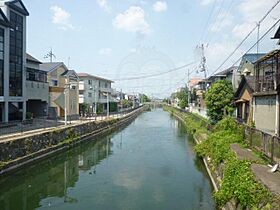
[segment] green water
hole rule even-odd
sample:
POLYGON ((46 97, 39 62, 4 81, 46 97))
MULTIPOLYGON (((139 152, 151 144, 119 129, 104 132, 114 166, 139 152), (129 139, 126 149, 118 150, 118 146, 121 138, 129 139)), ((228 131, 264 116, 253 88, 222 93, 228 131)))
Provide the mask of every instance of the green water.
POLYGON ((127 127, 104 138, 84 144, 73 149, 33 165, 6 177, 0 177, 0 209, 7 210, 46 209, 73 210, 103 209, 108 210, 149 210, 164 209, 169 210, 196 209, 216 209, 212 196, 212 187, 202 162, 193 152, 193 141, 188 136, 182 124, 172 117, 166 112, 159 109, 141 115, 127 127))

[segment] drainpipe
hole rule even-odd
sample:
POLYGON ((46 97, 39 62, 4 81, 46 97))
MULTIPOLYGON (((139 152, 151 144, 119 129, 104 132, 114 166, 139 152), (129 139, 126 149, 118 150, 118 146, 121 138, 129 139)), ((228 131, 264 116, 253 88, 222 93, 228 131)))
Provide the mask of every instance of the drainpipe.
POLYGON ((276 112, 275 127, 275 135, 278 136, 279 136, 279 96, 277 92, 276 99, 276 112))

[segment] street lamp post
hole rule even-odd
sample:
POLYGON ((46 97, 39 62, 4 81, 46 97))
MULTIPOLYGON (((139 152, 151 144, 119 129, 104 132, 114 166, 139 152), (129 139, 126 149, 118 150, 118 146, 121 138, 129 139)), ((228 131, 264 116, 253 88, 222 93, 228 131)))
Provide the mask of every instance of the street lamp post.
POLYGON ((109 92, 107 92, 107 117, 109 117, 109 111, 110 113, 109 108, 110 108, 109 105, 109 92))
POLYGON ((94 104, 95 102, 94 109, 94 113, 97 114, 97 97, 96 96, 97 92, 97 88, 98 87, 94 86, 94 104))
POLYGON ((67 90, 68 88, 66 84, 64 91, 64 98, 65 96, 64 103, 64 113, 65 123, 65 127, 67 124, 67 90))

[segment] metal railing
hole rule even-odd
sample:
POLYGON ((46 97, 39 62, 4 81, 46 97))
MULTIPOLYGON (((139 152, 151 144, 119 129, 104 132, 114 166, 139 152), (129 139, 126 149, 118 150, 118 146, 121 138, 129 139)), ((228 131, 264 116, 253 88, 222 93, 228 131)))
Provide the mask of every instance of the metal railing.
MULTIPOLYGON (((31 134, 33 132, 38 132, 40 128, 41 129, 43 130, 55 128, 62 126, 66 126, 64 124, 64 118, 51 119, 43 118, 33 118, 35 119, 20 121, 15 121, 8 123, 0 123, 0 140, 2 140, 3 140, 5 136, 13 136, 20 135, 25 132, 27 132, 31 134), (2 139, 1 138, 2 135, 2 139)), ((138 108, 133 108, 125 109, 119 112, 114 112, 110 113, 109 117, 108 117, 106 113, 104 114, 100 114, 96 115, 92 114, 88 114, 80 117, 74 116, 68 116, 67 119, 68 120, 67 124, 76 124, 83 123, 87 121, 99 121, 104 120, 108 118, 118 118, 122 117, 142 107, 136 107, 138 108)))
POLYGON ((252 148, 264 154, 270 161, 274 163, 276 162, 280 162, 280 138, 256 129, 245 126, 244 141, 252 148))
MULTIPOLYGON (((244 137, 243 141, 253 149, 263 154, 273 163, 279 163, 280 161, 280 137, 275 136, 264 132, 254 128, 252 128, 246 125, 239 122, 239 124, 245 126, 244 133, 243 137, 244 137)), ((214 126, 201 118, 193 114, 189 116, 191 116, 193 120, 198 121, 196 122, 201 122, 203 126, 207 127, 208 130, 211 131, 213 130, 214 126)), ((185 110, 178 108, 172 107, 174 108, 181 112, 187 113, 191 113, 187 110, 185 110)))

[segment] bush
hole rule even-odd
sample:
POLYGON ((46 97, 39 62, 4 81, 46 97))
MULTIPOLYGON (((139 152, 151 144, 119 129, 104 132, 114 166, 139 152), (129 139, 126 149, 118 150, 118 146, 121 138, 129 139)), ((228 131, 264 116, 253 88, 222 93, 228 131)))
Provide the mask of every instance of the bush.
POLYGON ((27 112, 26 115, 26 119, 28 120, 33 119, 33 113, 29 112, 27 112))

